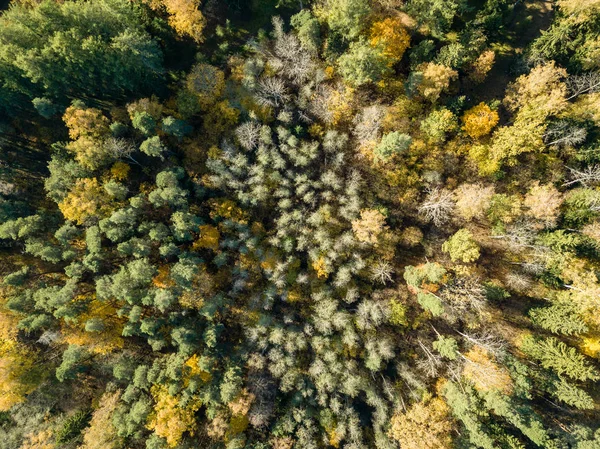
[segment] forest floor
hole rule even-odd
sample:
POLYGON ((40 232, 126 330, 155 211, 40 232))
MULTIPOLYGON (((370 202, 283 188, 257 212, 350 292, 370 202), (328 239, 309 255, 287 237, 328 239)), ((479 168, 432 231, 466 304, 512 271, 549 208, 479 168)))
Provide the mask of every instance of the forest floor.
POLYGON ((519 57, 528 45, 550 26, 553 16, 553 5, 551 0, 532 0, 518 3, 515 7, 512 18, 505 28, 501 32, 501 37, 498 42, 492 43, 492 48, 496 53, 496 60, 494 66, 485 81, 478 85, 466 86, 464 92, 468 97, 480 99, 487 102, 503 98, 506 87, 519 69, 518 65, 519 57))

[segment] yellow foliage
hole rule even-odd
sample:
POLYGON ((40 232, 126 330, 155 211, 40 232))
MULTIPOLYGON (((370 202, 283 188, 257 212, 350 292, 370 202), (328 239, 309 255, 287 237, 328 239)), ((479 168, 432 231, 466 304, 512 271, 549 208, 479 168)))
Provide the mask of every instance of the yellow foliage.
POLYGON ((69 131, 70 138, 74 140, 80 137, 100 138, 109 133, 109 121, 102 113, 99 109, 93 108, 82 108, 74 106, 70 106, 66 110, 63 116, 63 120, 69 131))
POLYGON ((399 61, 410 45, 410 36, 404 28, 399 17, 387 18, 381 21, 378 21, 373 24, 370 33, 370 44, 374 47, 381 48, 382 54, 390 60, 390 66, 399 61))
POLYGON ((206 137, 212 142, 218 141, 224 132, 232 128, 238 121, 240 112, 237 108, 231 107, 227 100, 219 101, 205 113, 203 117, 203 127, 206 137))
POLYGON ((422 72, 423 78, 421 82, 417 88, 420 94, 427 99, 433 102, 437 100, 442 92, 446 90, 449 86, 451 81, 458 77, 458 72, 441 64, 438 64, 431 62, 420 64, 417 68, 418 71, 422 72))
POLYGON ((158 288, 168 288, 174 285, 174 281, 170 277, 170 269, 169 265, 161 265, 158 269, 158 273, 152 280, 153 285, 158 288))
POLYGON ((513 389, 512 380, 507 370, 496 362, 491 354, 487 350, 480 346, 474 346, 465 356, 468 360, 463 369, 463 375, 467 378, 472 381, 476 389, 484 392, 492 390, 497 390, 505 394, 510 394, 513 389))
POLYGON ((203 370, 199 367, 199 362, 200 358, 196 353, 186 361, 184 365, 187 369, 184 375, 184 384, 187 386, 191 377, 197 376, 204 382, 208 382, 212 377, 210 373, 203 370))
POLYGON ((211 65, 203 63, 199 63, 194 66, 187 77, 186 82, 187 89, 198 97, 199 104, 204 109, 212 105, 221 94, 225 86, 224 75, 222 71, 211 65))
POLYGON ((372 244, 376 244, 381 233, 388 228, 385 225, 385 216, 377 210, 373 209, 362 209, 360 219, 357 219, 352 222, 352 228, 356 237, 360 242, 372 244))
POLYGON ((566 110, 562 113, 567 117, 572 119, 587 120, 591 120, 598 126, 600 126, 600 92, 581 95, 577 97, 574 103, 570 103, 566 110))
POLYGON ((198 274, 194 278, 192 282, 192 288, 185 290, 179 297, 179 304, 184 307, 199 310, 204 304, 204 297, 210 297, 214 292, 214 282, 213 278, 206 270, 205 266, 202 266, 198 274))
POLYGON ((218 250, 219 246, 220 233, 216 227, 209 225, 200 225, 200 237, 194 242, 193 247, 196 250, 201 248, 205 248, 210 249, 214 251, 218 250))
POLYGON ((324 257, 320 257, 312 263, 312 267, 316 272, 318 277, 321 278, 327 278, 329 274, 325 259, 324 257))
POLYGON ((204 40, 202 33, 206 22, 204 17, 199 9, 200 5, 200 0, 162 0, 163 3, 169 15, 168 21, 170 26, 172 26, 179 35, 191 37, 195 41, 199 43, 204 40))
POLYGON ((118 436, 112 420, 113 414, 118 405, 120 397, 120 390, 113 392, 105 392, 100 399, 98 406, 94 411, 88 427, 83 431, 83 445, 77 449, 117 449, 122 447, 121 438, 118 436))
POLYGON ((442 399, 436 397, 426 402, 425 401, 417 403, 410 407, 405 413, 395 414, 391 420, 391 427, 389 433, 390 437, 399 442, 402 449, 450 449, 452 440, 450 435, 453 428, 452 421, 450 420, 448 407, 442 399))
POLYGON ((211 199, 208 203, 211 208, 210 217, 214 219, 218 217, 235 221, 241 222, 245 222, 246 217, 242 209, 237 206, 232 200, 226 199, 211 199))
POLYGON ((580 347, 583 353, 591 357, 594 357, 600 359, 600 336, 585 336, 582 340, 580 347))
MULTIPOLYGON (((19 449, 55 449, 55 445, 53 441, 53 433, 51 429, 45 429, 27 435, 19 449)), ((111 449, 108 446, 107 449, 111 449)), ((81 449, 87 449, 86 447, 81 449)))
POLYGON ((470 137, 478 138, 489 134, 499 121, 499 116, 497 112, 492 110, 488 105, 483 102, 480 103, 465 112, 462 118, 463 122, 463 128, 470 137))
POLYGON ((107 196, 100 186, 96 178, 82 178, 77 180, 74 186, 64 200, 58 206, 64 217, 68 220, 73 221, 81 225, 90 217, 95 216, 102 206, 101 199, 107 196))
POLYGON ((125 320, 118 317, 116 308, 109 303, 93 299, 88 306, 88 310, 79 317, 79 321, 75 323, 64 323, 62 330, 64 341, 69 344, 83 346, 91 352, 99 354, 108 354, 124 347, 124 340, 122 337, 122 331, 125 320), (85 330, 85 322, 93 318, 100 319, 104 325, 104 329, 99 332, 89 332, 85 330))
POLYGON ((121 181, 127 179, 130 169, 129 165, 121 161, 116 161, 113 165, 110 170, 111 176, 114 180, 121 181))
POLYGON ((492 50, 486 50, 478 57, 472 65, 470 69, 469 78, 475 82, 480 83, 484 81, 488 73, 492 68, 495 61, 495 52, 492 50))
POLYGON ((229 429, 228 433, 234 435, 245 431, 248 426, 249 422, 247 416, 239 414, 234 414, 230 420, 229 429))
POLYGON ((154 412, 148 425, 149 429, 154 431, 160 437, 165 438, 169 447, 176 447, 182 439, 184 433, 188 432, 193 435, 196 428, 195 412, 199 409, 201 404, 195 401, 191 401, 187 407, 183 408, 179 405, 179 398, 170 395, 167 388, 163 386, 155 385, 151 389, 152 395, 156 403, 154 408, 154 412))
POLYGON ((15 342, 7 345, 3 345, 3 351, 0 355, 0 411, 7 411, 13 406, 25 400, 25 397, 34 390, 44 378, 46 373, 41 364, 37 363, 36 354, 26 346, 15 342))
POLYGON ((255 395, 251 393, 246 389, 243 389, 239 396, 234 400, 228 404, 228 406, 234 415, 247 415, 255 398, 255 395))
POLYGON ((331 92, 327 99, 327 108, 330 116, 329 123, 335 126, 343 123, 348 122, 352 119, 354 94, 354 89, 348 86, 343 86, 336 89, 331 92))
POLYGON ((518 111, 517 119, 526 120, 533 120, 537 122, 542 122, 550 115, 554 115, 565 109, 568 105, 566 99, 567 87, 561 80, 568 75, 565 69, 555 67, 555 63, 552 61, 546 64, 537 66, 527 75, 522 75, 513 83, 508 86, 504 101, 508 108, 514 111, 518 111))

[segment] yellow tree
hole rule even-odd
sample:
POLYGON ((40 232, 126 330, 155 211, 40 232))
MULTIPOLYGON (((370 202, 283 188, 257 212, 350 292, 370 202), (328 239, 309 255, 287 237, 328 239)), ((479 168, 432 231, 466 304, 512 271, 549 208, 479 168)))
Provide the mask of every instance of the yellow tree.
POLYGON ((465 112, 462 118, 463 124, 463 128, 470 137, 479 138, 484 136, 490 133, 492 129, 496 126, 499 120, 499 116, 497 112, 492 110, 488 105, 483 102, 480 103, 465 112))
POLYGON ((463 368, 463 375, 473 383, 476 389, 482 392, 497 390, 505 394, 510 394, 513 389, 512 380, 507 370, 497 362, 489 351, 477 345, 464 355, 466 363, 463 368))
POLYGON ((449 449, 451 446, 451 433, 453 425, 449 415, 449 409, 445 402, 441 399, 436 397, 427 401, 420 402, 413 405, 404 413, 399 413, 394 415, 391 420, 391 427, 389 433, 390 437, 399 442, 401 449, 449 449))
POLYGON ((69 131, 70 138, 74 140, 84 136, 92 138, 101 138, 109 133, 109 121, 102 113, 99 109, 82 107, 73 105, 67 108, 63 116, 63 120, 69 131))
POLYGON ((360 242, 372 244, 376 244, 381 233, 387 229, 385 225, 385 216, 377 210, 371 209, 363 209, 360 218, 353 221, 352 224, 353 231, 356 237, 360 242))
POLYGON ((122 447, 122 441, 113 425, 112 416, 118 405, 120 396, 120 390, 113 392, 105 392, 101 398, 96 409, 93 413, 89 425, 83 432, 83 444, 78 449, 117 449, 122 447))
POLYGON ((155 385, 150 389, 156 403, 154 409, 148 428, 167 441, 168 447, 176 447, 182 439, 185 432, 193 434, 196 428, 195 412, 199 409, 200 404, 192 400, 184 409, 179 404, 179 398, 169 394, 168 389, 164 386, 155 385))
POLYGON ((188 90, 197 96, 201 108, 206 109, 217 101, 225 86, 224 77, 224 73, 212 65, 204 63, 197 63, 191 70, 186 79, 186 86, 188 90))
POLYGON ((107 196, 100 186, 96 178, 82 178, 77 180, 74 186, 62 202, 58 206, 62 213, 65 219, 75 222, 82 225, 89 217, 95 216, 98 211, 102 208, 102 198, 107 196))
POLYGON ((204 40, 203 33, 206 21, 204 17, 199 9, 200 5, 200 0, 162 0, 169 15, 168 21, 178 34, 190 37, 195 41, 199 43, 204 40))
POLYGON ((417 70, 422 73, 423 78, 417 88, 420 94, 427 99, 434 102, 438 99, 442 92, 446 90, 450 86, 450 82, 458 77, 458 72, 441 64, 431 62, 420 64, 417 68, 417 70))
POLYGON ((566 70, 555 66, 554 61, 534 67, 529 74, 520 76, 516 81, 508 86, 504 102, 510 110, 517 111, 517 120, 533 120, 539 123, 551 115, 555 115, 567 107, 566 95, 567 91, 566 85, 562 81, 567 75, 566 70))
POLYGON ((370 43, 374 48, 379 48, 384 56, 389 59, 391 65, 399 61, 410 45, 410 37, 404 27, 400 18, 388 18, 374 23, 370 31, 370 43))
POLYGON ((469 78, 475 82, 480 83, 484 81, 488 73, 491 69, 495 61, 495 52, 491 50, 486 50, 475 60, 470 69, 469 78))

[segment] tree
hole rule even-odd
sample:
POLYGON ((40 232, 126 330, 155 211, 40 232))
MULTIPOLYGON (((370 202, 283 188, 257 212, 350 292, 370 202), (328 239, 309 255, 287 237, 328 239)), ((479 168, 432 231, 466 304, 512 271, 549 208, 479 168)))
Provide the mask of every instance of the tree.
POLYGON ((319 16, 324 18, 332 31, 338 33, 346 39, 352 40, 358 37, 365 25, 365 20, 371 11, 367 0, 324 0, 317 11, 319 16))
POLYGON ((456 200, 455 206, 457 212, 464 220, 469 221, 476 219, 480 220, 484 218, 494 195, 494 186, 484 186, 480 184, 461 184, 454 192, 456 200))
POLYGON ((87 351, 84 348, 77 345, 69 345, 63 354, 62 362, 56 370, 56 378, 61 382, 68 380, 74 379, 78 373, 82 372, 86 368, 84 364, 87 355, 87 351))
POLYGON ((76 181, 73 187, 63 201, 59 203, 59 208, 66 219, 82 224, 89 218, 95 216, 99 212, 103 210, 103 192, 96 178, 83 178, 76 181))
POLYGON ((499 116, 497 112, 492 110, 488 105, 482 102, 480 104, 473 107, 465 112, 462 118, 464 131, 472 138, 479 138, 489 134, 499 121, 499 116))
POLYGON ((162 54, 157 44, 145 31, 140 10, 129 2, 122 0, 103 0, 92 2, 82 2, 68 1, 60 3, 46 0, 32 6, 23 4, 15 5, 0 16, 0 39, 4 44, 4 51, 0 53, 0 63, 8 69, 2 72, 8 76, 6 86, 10 86, 10 91, 23 94, 32 99, 42 95, 49 99, 86 96, 111 97, 120 95, 123 91, 132 92, 155 85, 162 77, 162 54))
POLYGON ((379 48, 384 56, 389 59, 389 64, 392 65, 401 60, 404 53, 410 46, 410 37, 399 18, 392 18, 388 17, 380 21, 374 22, 370 31, 370 44, 375 48, 379 48))
POLYGON ((348 51, 341 56, 338 61, 340 74, 352 85, 358 86, 379 81, 390 71, 387 59, 377 48, 374 48, 363 39, 351 43, 348 51))
POLYGON ((377 159, 384 161, 390 159, 393 155, 405 152, 410 146, 412 142, 412 138, 408 135, 394 131, 383 136, 380 143, 375 148, 374 153, 377 159))
POLYGON ((448 253, 452 261, 461 261, 467 263, 476 261, 480 255, 479 245, 474 241, 472 233, 468 230, 463 228, 450 237, 442 246, 442 251, 448 253))
POLYGON ((308 9, 304 9, 292 17, 290 22, 296 31, 299 39, 303 47, 312 52, 316 52, 320 46, 321 40, 321 34, 320 25, 318 21, 308 9))
POLYGON ((508 108, 514 111, 518 111, 517 116, 519 120, 532 120, 538 123, 551 115, 555 115, 566 107, 566 85, 561 81, 566 75, 566 70, 556 67, 554 61, 534 67, 528 75, 522 75, 513 83, 508 86, 504 101, 508 108))
POLYGON ((140 144, 140 151, 150 156, 159 158, 164 161, 164 154, 166 150, 161 141, 159 136, 154 136, 147 139, 140 144))
POLYGON ((380 234, 386 230, 388 226, 385 226, 385 216, 380 211, 372 209, 365 209, 361 211, 360 219, 353 220, 352 227, 353 231, 358 241, 371 244, 377 244, 380 234))
POLYGON ((563 200, 563 196, 553 185, 539 185, 539 183, 534 183, 524 198, 523 205, 528 208, 527 214, 539 221, 546 227, 555 227, 563 200))
POLYGON ((418 73, 420 73, 421 80, 417 86, 417 90, 423 97, 432 102, 436 102, 443 91, 444 92, 450 86, 450 82, 458 77, 458 73, 454 70, 441 64, 438 64, 431 62, 420 64, 417 68, 418 73))
POLYGON ((419 214, 427 221, 431 221, 436 226, 440 226, 447 222, 451 217, 454 206, 453 198, 451 192, 444 189, 433 189, 429 191, 423 203, 419 207, 419 214))
POLYGON ((411 15, 418 18, 420 22, 425 24, 428 30, 434 37, 439 38, 443 36, 450 28, 455 18, 466 6, 466 2, 459 0, 411 0, 408 6, 408 10, 411 15))
POLYGON ((495 60, 495 52, 492 50, 487 50, 482 53, 479 56, 473 63, 470 68, 469 78, 476 83, 482 83, 485 79, 487 75, 493 67, 495 60))
POLYGON ((204 40, 203 33, 205 25, 205 20, 200 10, 200 0, 161 0, 169 15, 168 21, 170 26, 172 26, 178 34, 185 36, 191 37, 195 42, 200 43, 204 40))
POLYGON ((179 399, 171 395, 166 387, 156 385, 151 388, 152 395, 156 403, 154 408, 155 414, 148 426, 156 435, 165 439, 169 447, 176 447, 180 442, 185 432, 193 433, 196 427, 196 421, 193 414, 200 408, 200 403, 192 402, 182 408, 179 404, 179 399))
POLYGON ((576 349, 568 346, 561 341, 553 337, 543 339, 530 336, 526 336, 521 343, 521 349, 533 358, 539 361, 542 367, 551 369, 559 375, 565 375, 575 380, 583 381, 588 380, 599 380, 600 376, 593 366, 590 365, 582 354, 578 353, 576 349))
POLYGON ((446 449, 451 443, 451 439, 450 434, 453 428, 453 425, 449 415, 449 409, 445 402, 441 399, 437 397, 413 404, 405 413, 398 413, 393 416, 391 420, 391 425, 389 433, 390 437, 397 441, 403 449, 419 449, 423 448, 432 449, 446 449))
POLYGON ((120 391, 110 392, 106 391, 102 396, 99 401, 97 408, 93 413, 89 425, 83 432, 83 444, 79 449, 119 449, 122 445, 122 439, 117 435, 117 431, 113 424, 113 415, 118 406, 121 393, 120 391))
POLYGON ((457 127, 457 118, 451 111, 445 108, 441 108, 433 111, 421 122, 421 130, 429 139, 435 143, 439 143, 444 141, 448 132, 454 131, 457 127))
POLYGON ((225 87, 224 74, 221 70, 211 65, 204 63, 199 63, 193 66, 186 78, 186 86, 188 91, 196 95, 201 109, 205 110, 215 103, 221 95, 225 87))
POLYGON ((504 394, 510 394, 513 390, 513 385, 512 380, 507 370, 496 362, 488 350, 480 346, 476 345, 464 355, 466 363, 463 368, 463 375, 471 381, 478 392, 485 392, 495 390, 502 392, 504 394))

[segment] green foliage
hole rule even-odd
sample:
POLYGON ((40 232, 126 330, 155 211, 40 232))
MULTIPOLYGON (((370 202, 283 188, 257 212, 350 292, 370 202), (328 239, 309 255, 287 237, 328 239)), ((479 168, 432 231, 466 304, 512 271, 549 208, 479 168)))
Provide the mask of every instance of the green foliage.
POLYGON ((33 99, 41 94, 49 98, 90 95, 109 97, 119 95, 123 91, 133 92, 137 89, 153 86, 162 76, 162 54, 157 44, 145 31, 140 10, 127 1, 117 0, 103 0, 92 2, 81 2, 69 1, 58 3, 48 0, 34 6, 14 5, 0 16, 0 39, 3 43, 0 59, 3 74, 7 77, 4 84, 12 91, 24 94, 33 99))
POLYGON ((466 229, 461 229, 448 239, 442 246, 442 251, 448 253, 452 261, 461 261, 467 263, 476 261, 480 256, 480 251, 479 246, 475 241, 471 232, 466 229))
POLYGON ((60 382, 64 382, 66 380, 71 380, 75 378, 77 374, 85 369, 84 363, 87 355, 85 348, 75 345, 69 345, 67 349, 63 352, 62 362, 56 370, 56 377, 60 382))
POLYGON ((387 160, 396 154, 400 154, 406 151, 410 146, 412 139, 409 135, 400 133, 396 131, 384 135, 381 141, 376 147, 374 152, 377 158, 384 161, 387 160))
POLYGON ((570 302, 564 301, 554 302, 550 307, 532 309, 529 313, 532 320, 535 324, 556 334, 572 335, 576 335, 587 332, 588 328, 578 313, 576 305, 570 302))
POLYGON ((458 356, 458 344, 456 340, 451 337, 447 337, 440 335, 437 340, 433 342, 432 346, 441 356, 446 358, 450 360, 456 360, 458 356))
POLYGON ((89 423, 91 416, 90 410, 81 410, 66 418, 62 426, 56 433, 55 438, 56 443, 63 444, 71 442, 79 437, 82 431, 89 423))
POLYGON ((419 292, 417 295, 417 299, 419 303, 424 309, 428 311, 434 316, 441 316, 444 312, 444 307, 442 301, 438 297, 431 293, 419 292))
POLYGON ((327 23, 332 31, 350 40, 355 39, 360 33, 365 26, 366 22, 365 20, 370 13, 370 9, 368 0, 326 0, 324 13, 327 23))
POLYGON ((565 375, 575 380, 583 381, 600 379, 600 376, 594 367, 590 365, 583 355, 579 353, 576 349, 567 345, 554 337, 542 338, 537 339, 530 336, 523 340, 522 345, 522 350, 535 359, 539 361, 542 367, 550 369, 560 376, 565 375))
POLYGON ((351 43, 348 51, 339 57, 339 70, 341 74, 347 82, 354 86, 360 86, 369 83, 377 82, 390 72, 387 60, 380 51, 372 46, 364 40, 351 43))

